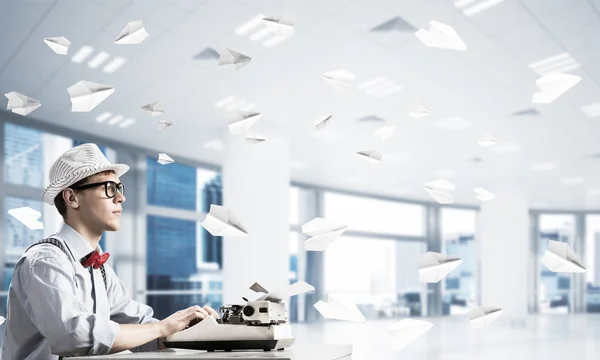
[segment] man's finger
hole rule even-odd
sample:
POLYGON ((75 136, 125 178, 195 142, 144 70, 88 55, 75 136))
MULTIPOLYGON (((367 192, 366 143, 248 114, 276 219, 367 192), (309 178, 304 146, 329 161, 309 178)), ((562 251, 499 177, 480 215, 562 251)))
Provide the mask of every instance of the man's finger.
POLYGON ((212 316, 216 318, 219 318, 219 313, 211 307, 207 305, 206 305, 202 308, 205 310, 212 316))

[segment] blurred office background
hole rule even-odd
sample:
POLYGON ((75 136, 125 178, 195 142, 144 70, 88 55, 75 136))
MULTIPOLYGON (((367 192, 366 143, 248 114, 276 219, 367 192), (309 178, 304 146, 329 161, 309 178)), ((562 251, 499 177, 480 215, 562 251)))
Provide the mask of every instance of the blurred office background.
POLYGON ((112 162, 130 164, 131 170, 122 179, 127 188, 121 231, 104 235, 100 246, 111 253, 110 262, 135 299, 150 304, 159 320, 191 304, 221 305, 240 301, 255 280, 270 289, 303 279, 317 290, 292 298, 288 303, 290 321, 309 325, 325 321, 312 305, 334 291, 353 300, 369 321, 397 320, 406 317, 459 318, 476 305, 503 307, 508 324, 528 324, 524 319, 549 316, 562 319, 600 312, 600 145, 598 141, 600 108, 600 18, 598 1, 552 0, 461 1, 441 0, 333 0, 129 1, 83 2, 79 1, 0 2, 0 93, 16 91, 38 99, 43 105, 26 117, 0 110, 0 315, 5 316, 7 293, 15 263, 30 244, 58 230, 62 220, 56 210, 40 199, 51 163, 64 151, 83 142, 95 142, 112 162), (317 216, 348 226, 348 231, 324 252, 305 252, 301 226, 317 216), (71 112, 67 88, 81 79, 115 86, 116 92, 88 114, 71 112), (582 76, 581 82, 552 104, 531 104, 536 79, 552 70, 582 76), (434 19, 453 26, 469 48, 466 52, 426 48, 413 34, 434 19), (586 264, 586 274, 553 273, 539 262, 549 240, 566 242, 586 264), (249 238, 214 237, 200 225, 212 204, 227 206, 248 229, 249 238), (417 270, 420 257, 429 250, 461 257, 464 263, 438 284, 420 284, 417 270), (228 133, 227 123, 237 110, 262 112, 262 118, 251 130, 268 140, 254 145, 228 133), (288 15, 296 24, 294 37, 275 39, 256 21, 266 15, 288 15), (141 45, 115 45, 114 40, 127 22, 141 19, 150 35, 141 45), (439 205, 420 185, 441 178, 457 184, 453 204, 439 205), (356 75, 353 92, 342 95, 320 78, 322 73, 342 68, 356 75), (45 230, 32 231, 6 213, 10 209, 25 206, 41 211, 45 230), (252 56, 252 62, 238 71, 217 66, 219 53, 225 47, 252 56), (67 56, 55 55, 42 39, 61 35, 72 41, 67 56), (139 108, 157 99, 166 102, 166 115, 152 118, 139 108), (375 149, 384 155, 380 165, 367 164, 355 152, 375 149), (480 203, 472 192, 479 185, 498 195, 496 200, 480 203), (476 141, 488 132, 500 141, 491 148, 481 148, 476 141), (371 135, 385 125, 397 128, 385 142, 371 135), (428 109, 429 116, 417 119, 408 114, 418 104, 428 109), (316 130, 314 121, 333 114, 328 129, 316 130), (176 162, 165 166, 157 163, 158 153, 167 152, 176 162), (157 131, 157 120, 171 120, 174 126, 157 131))

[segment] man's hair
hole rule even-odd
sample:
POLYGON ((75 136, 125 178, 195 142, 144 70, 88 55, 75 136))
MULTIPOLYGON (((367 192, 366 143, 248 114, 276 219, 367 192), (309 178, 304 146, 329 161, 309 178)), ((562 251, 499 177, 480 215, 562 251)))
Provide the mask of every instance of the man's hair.
MULTIPOLYGON (((62 217, 65 218, 67 211, 67 205, 63 198, 63 190, 55 197, 54 202, 56 208, 62 217)), ((84 184, 88 183, 90 179, 100 175, 110 175, 116 173, 112 170, 108 170, 102 172, 91 175, 75 183, 68 187, 69 188, 77 187, 84 184)))

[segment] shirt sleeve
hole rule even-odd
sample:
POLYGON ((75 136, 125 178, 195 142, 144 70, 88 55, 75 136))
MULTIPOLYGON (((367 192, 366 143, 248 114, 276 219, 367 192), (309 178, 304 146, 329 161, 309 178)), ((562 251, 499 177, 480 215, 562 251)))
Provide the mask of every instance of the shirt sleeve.
MULTIPOLYGON (((124 284, 120 281, 112 268, 108 266, 104 266, 107 274, 108 296, 110 307, 111 320, 121 324, 147 324, 160 321, 153 317, 154 313, 152 308, 136 301, 131 298, 124 284)), ((155 351, 160 349, 158 339, 132 349, 133 352, 155 351)))
POLYGON ((47 256, 31 261, 28 271, 22 273, 29 277, 24 282, 26 295, 33 313, 31 317, 40 332, 48 342, 52 353, 61 356, 101 355, 108 354, 117 336, 119 325, 115 322, 88 312, 86 305, 76 296, 76 284, 72 274, 72 264, 66 259, 59 257, 47 256))

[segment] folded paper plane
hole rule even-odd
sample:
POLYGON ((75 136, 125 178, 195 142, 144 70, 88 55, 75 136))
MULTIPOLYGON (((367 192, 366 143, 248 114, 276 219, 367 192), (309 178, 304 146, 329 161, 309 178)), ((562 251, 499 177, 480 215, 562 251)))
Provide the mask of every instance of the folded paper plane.
POLYGON ((100 84, 87 81, 80 81, 67 89, 68 93, 69 93, 72 105, 72 112, 88 112, 92 110, 115 92, 114 87, 107 85, 100 84))
POLYGON ((420 105, 414 105, 409 111, 409 116, 418 119, 425 117, 429 115, 429 111, 422 106, 420 105))
POLYGON ((41 106, 41 103, 37 100, 14 91, 4 94, 8 98, 7 109, 15 113, 20 115, 25 116, 32 112, 41 106))
POLYGON ((392 125, 388 126, 385 126, 378 129, 372 135, 382 141, 385 141, 389 139, 394 133, 396 129, 396 126, 392 125))
POLYGON ((139 44, 143 42, 149 35, 144 26, 142 21, 133 21, 128 23, 115 40, 115 44, 139 44))
POLYGON ((462 258, 435 252, 426 252, 421 258, 419 262, 419 275, 421 283, 437 283, 447 276, 451 272, 457 268, 462 264, 462 258))
POLYGON ((252 290, 259 293, 265 294, 261 296, 255 301, 263 301, 280 302, 294 296, 311 291, 315 291, 315 288, 309 284, 303 281, 299 281, 276 291, 269 292, 263 287, 259 283, 255 283, 249 288, 252 290))
POLYGON ((423 184, 423 187, 427 193, 435 199, 438 203, 443 204, 451 204, 453 201, 453 195, 451 194, 455 189, 455 185, 446 180, 437 180, 423 184))
POLYGON ((162 102, 158 100, 141 107, 141 111, 142 110, 151 116, 155 117, 163 115, 165 112, 165 108, 163 102, 162 102))
POLYGON ((551 103, 557 99, 581 81, 581 77, 578 76, 555 72, 538 79, 535 84, 539 89, 539 91, 533 94, 532 103, 541 103, 546 104, 551 103))
POLYGON ((174 160, 169 156, 165 153, 160 153, 157 162, 161 164, 161 165, 170 164, 174 162, 174 160))
POLYGON ((69 40, 63 37, 51 37, 49 38, 45 38, 44 41, 56 54, 63 55, 67 55, 68 53, 68 49, 71 43, 69 40))
POLYGON ((304 242, 304 249, 307 251, 323 251, 332 243, 336 240, 347 230, 348 226, 342 225, 332 224, 324 219, 319 217, 317 217, 302 226, 302 233, 311 237, 304 242))
POLYGON ((429 21, 429 30, 419 29, 415 34, 417 37, 425 46, 452 50, 467 51, 467 47, 455 30, 451 26, 435 21, 429 21))
POLYGON ((553 272, 572 273, 586 273, 586 268, 579 258, 573 251, 567 243, 557 241, 549 240, 548 246, 540 260, 543 265, 553 272))
POLYGON ((495 195, 489 191, 481 187, 478 187, 474 188, 475 195, 477 200, 484 202, 490 201, 496 199, 495 195))
POLYGON ((478 145, 485 148, 490 147, 496 144, 497 144, 498 141, 493 137, 489 134, 484 134, 477 142, 478 145))
POLYGON ((204 220, 201 224, 208 232, 214 236, 236 236, 243 237, 247 236, 247 232, 241 223, 230 210, 222 206, 211 204, 209 212, 204 220))
POLYGON ((294 34, 294 26, 291 20, 285 17, 264 17, 263 22, 267 27, 270 31, 282 37, 288 37, 294 34))
POLYGON ((363 323, 367 321, 364 316, 355 304, 343 298, 337 294, 329 293, 327 302, 320 300, 312 306, 323 316, 328 319, 363 323))
POLYGON ((170 121, 164 120, 160 120, 157 125, 157 129, 159 130, 163 130, 173 125, 174 124, 170 121))
POLYGON ((485 307, 481 306, 472 308, 467 314, 468 319, 471 324, 478 328, 486 328, 490 326, 494 322, 502 315, 503 311, 502 309, 493 307, 485 307))
POLYGON ((347 70, 343 69, 340 69, 332 71, 323 74, 322 77, 326 82, 332 86, 337 90, 343 93, 347 93, 349 89, 353 88, 353 83, 355 79, 355 75, 347 70))
POLYGON ((22 207, 20 208, 12 209, 8 211, 8 214, 12 216, 17 220, 27 227, 32 230, 39 230, 44 229, 43 222, 38 220, 42 217, 42 213, 29 207, 22 207))
POLYGON ((238 70, 246 66, 250 63, 252 59, 248 56, 230 49, 226 49, 219 53, 220 56, 218 65, 223 66, 231 65, 235 65, 237 71, 238 70))
POLYGON ((261 115, 260 113, 254 112, 243 111, 239 111, 237 117, 232 121, 228 125, 231 135, 240 135, 245 133, 260 119, 261 115))
POLYGON ((315 127, 318 129, 322 129, 326 128, 332 117, 332 115, 326 115, 319 117, 315 122, 315 127))
POLYGON ((365 159, 367 160, 369 165, 375 165, 380 163, 382 159, 383 155, 377 151, 373 150, 370 150, 366 151, 361 151, 357 152, 357 154, 361 159, 365 159))

